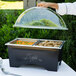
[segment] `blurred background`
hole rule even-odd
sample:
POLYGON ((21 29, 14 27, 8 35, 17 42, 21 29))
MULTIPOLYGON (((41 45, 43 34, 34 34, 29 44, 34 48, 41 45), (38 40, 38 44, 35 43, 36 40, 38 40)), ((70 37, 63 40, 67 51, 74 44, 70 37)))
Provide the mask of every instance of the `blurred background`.
MULTIPOLYGON (((76 16, 70 15, 65 15, 61 17, 64 19, 64 20, 69 30, 65 31, 59 30, 51 30, 35 29, 31 29, 27 28, 29 29, 17 28, 13 28, 13 24, 14 25, 16 20, 21 13, 25 10, 24 7, 27 8, 24 6, 24 2, 23 1, 25 0, 0 0, 0 57, 5 58, 9 58, 8 55, 8 50, 6 45, 5 47, 5 43, 6 43, 16 38, 37 38, 46 39, 61 40, 66 40, 66 43, 64 44, 63 51, 63 61, 65 62, 72 68, 76 71, 76 16)), ((42 1, 53 2, 59 3, 64 2, 72 2, 76 1, 76 0, 44 0, 42 1)))

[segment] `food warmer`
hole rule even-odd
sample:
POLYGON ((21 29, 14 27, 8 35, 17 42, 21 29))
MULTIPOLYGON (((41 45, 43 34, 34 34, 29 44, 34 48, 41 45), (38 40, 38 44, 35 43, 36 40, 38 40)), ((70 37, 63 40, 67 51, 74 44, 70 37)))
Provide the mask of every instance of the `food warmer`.
MULTIPOLYGON (((8 46, 8 51, 10 66, 13 67, 19 67, 25 65, 37 65, 41 66, 50 71, 56 71, 58 70, 58 66, 61 65, 62 57, 62 50, 64 49, 62 49, 65 42, 66 41, 61 40, 41 39, 24 38, 23 38, 17 38, 5 44, 6 45, 8 46)), ((59 14, 58 14, 52 10, 48 8, 37 7, 34 7, 30 8, 24 11, 18 18, 14 26, 15 27, 30 28, 45 29, 60 30, 68 30, 68 29, 65 24, 64 21, 59 14)))

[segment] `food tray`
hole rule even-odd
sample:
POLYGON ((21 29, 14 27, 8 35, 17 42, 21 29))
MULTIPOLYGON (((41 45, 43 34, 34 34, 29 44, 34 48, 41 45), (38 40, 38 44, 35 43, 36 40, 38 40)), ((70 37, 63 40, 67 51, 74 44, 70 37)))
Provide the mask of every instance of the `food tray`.
POLYGON ((45 49, 43 48, 48 49, 61 49, 65 41, 59 40, 55 40, 43 39, 37 39, 25 38, 17 38, 5 44, 6 45, 13 47, 22 48, 28 48, 33 49, 31 48, 35 49, 38 48, 36 49, 40 48, 45 49), (55 42, 61 42, 61 45, 58 47, 54 47, 42 46, 38 46, 37 44, 42 42, 47 40, 48 41, 55 41, 53 42, 57 41, 55 42), (33 45, 26 45, 20 44, 16 44, 14 43, 18 40, 31 42, 35 42, 34 43, 33 45))

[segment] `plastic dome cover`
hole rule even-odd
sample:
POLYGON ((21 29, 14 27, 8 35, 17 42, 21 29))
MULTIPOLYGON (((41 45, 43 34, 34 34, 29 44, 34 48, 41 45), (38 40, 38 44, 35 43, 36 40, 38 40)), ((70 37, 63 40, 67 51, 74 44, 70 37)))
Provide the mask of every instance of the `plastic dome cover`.
POLYGON ((34 28, 47 29, 60 29, 67 30, 66 26, 63 20, 60 15, 59 15, 55 12, 52 10, 48 8, 38 7, 34 7, 30 8, 24 11, 18 18, 14 26, 14 27, 18 27, 29 28, 34 28))

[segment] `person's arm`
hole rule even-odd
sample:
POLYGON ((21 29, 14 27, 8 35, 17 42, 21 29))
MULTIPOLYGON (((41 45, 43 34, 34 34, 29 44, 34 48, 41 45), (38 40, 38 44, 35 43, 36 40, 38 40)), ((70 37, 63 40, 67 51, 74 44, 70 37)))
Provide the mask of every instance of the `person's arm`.
POLYGON ((58 4, 57 3, 45 2, 40 2, 42 3, 38 3, 37 6, 40 7, 47 7, 45 8, 50 7, 56 9, 58 9, 58 4))
POLYGON ((36 6, 43 7, 47 7, 45 8, 50 7, 56 9, 56 12, 60 14, 61 15, 66 15, 64 14, 72 15, 76 15, 76 2, 72 3, 55 3, 45 2, 43 3, 44 2, 40 3, 36 6))
POLYGON ((56 12, 60 14, 61 15, 66 15, 64 14, 71 15, 76 15, 76 2, 72 3, 58 3, 58 9, 56 9, 56 12))

